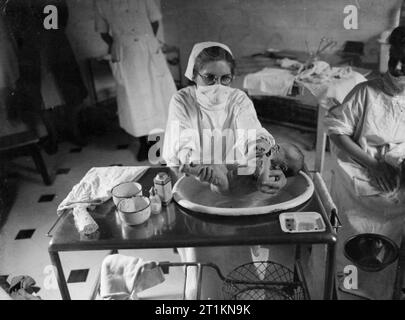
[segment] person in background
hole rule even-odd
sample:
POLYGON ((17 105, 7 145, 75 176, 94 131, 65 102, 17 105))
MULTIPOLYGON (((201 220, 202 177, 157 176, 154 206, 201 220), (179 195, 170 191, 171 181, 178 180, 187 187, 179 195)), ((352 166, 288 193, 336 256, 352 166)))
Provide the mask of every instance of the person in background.
MULTIPOLYGON (((83 102, 88 95, 88 92, 86 87, 78 64, 66 33, 69 17, 69 12, 66 0, 41 0, 35 3, 42 10, 47 5, 54 5, 58 10, 58 29, 53 29, 47 30, 42 27, 41 38, 41 91, 44 103, 44 107, 48 110, 60 105, 64 105, 64 119, 67 125, 65 129, 68 135, 68 140, 79 146, 85 146, 87 143, 80 129, 80 113, 83 109, 83 102)), ((54 116, 51 121, 55 122, 54 116)))
POLYGON ((84 139, 79 128, 79 117, 83 102, 88 93, 83 81, 78 64, 66 34, 66 29, 68 21, 68 8, 65 0, 9 0, 6 5, 5 11, 9 27, 16 44, 20 76, 18 80, 14 94, 14 108, 21 108, 21 116, 34 131, 37 124, 38 116, 44 123, 49 135, 48 151, 53 154, 57 149, 57 128, 51 109, 60 105, 65 105, 65 122, 67 123, 68 139, 78 145, 85 145, 84 139), (47 15, 43 9, 48 5, 56 6, 58 14, 58 28, 47 30, 44 26, 44 21, 47 15))
POLYGON ((149 150, 148 135, 163 132, 166 125, 169 104, 171 96, 176 92, 176 87, 160 45, 156 36, 162 16, 160 10, 154 0, 121 0, 117 1, 97 0, 93 3, 95 7, 95 27, 108 46, 108 50, 111 55, 111 66, 117 85, 117 94, 118 114, 120 126, 129 134, 134 137, 138 137, 141 145, 137 157, 138 161, 143 161, 147 159, 149 150))
MULTIPOLYGON (((390 36, 390 47, 389 70, 383 76, 357 85, 348 95, 343 103, 330 109, 325 122, 329 136, 333 143, 332 147, 333 152, 336 156, 336 161, 332 179, 331 194, 336 203, 343 227, 339 231, 338 236, 337 259, 337 269, 338 275, 343 275, 344 267, 354 263, 344 257, 344 243, 351 236, 364 233, 371 233, 384 235, 393 240, 399 245, 404 231, 405 207, 405 199, 390 196, 392 192, 400 187, 400 176, 403 165, 394 166, 386 161, 386 153, 396 145, 405 143, 405 27, 397 27, 390 36)), ((391 299, 396 268, 395 263, 378 273, 363 272, 358 268, 358 292, 362 292, 366 296, 379 299, 391 299)))
POLYGON ((10 134, 16 133, 13 124, 9 121, 9 117, 7 105, 10 94, 15 88, 16 82, 19 76, 18 67, 18 63, 15 50, 15 44, 10 36, 3 14, 0 13, 0 44, 1 42, 0 51, 0 124, 1 122, 0 131, 0 137, 10 134))

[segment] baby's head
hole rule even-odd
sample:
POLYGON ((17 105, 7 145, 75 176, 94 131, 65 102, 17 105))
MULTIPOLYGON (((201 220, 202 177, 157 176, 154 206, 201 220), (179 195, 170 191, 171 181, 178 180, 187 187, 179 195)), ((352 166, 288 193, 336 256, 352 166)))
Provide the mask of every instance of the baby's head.
POLYGON ((304 156, 302 152, 296 145, 289 143, 279 143, 277 149, 276 147, 272 153, 271 162, 273 168, 278 168, 282 170, 286 177, 297 175, 304 167, 304 156))

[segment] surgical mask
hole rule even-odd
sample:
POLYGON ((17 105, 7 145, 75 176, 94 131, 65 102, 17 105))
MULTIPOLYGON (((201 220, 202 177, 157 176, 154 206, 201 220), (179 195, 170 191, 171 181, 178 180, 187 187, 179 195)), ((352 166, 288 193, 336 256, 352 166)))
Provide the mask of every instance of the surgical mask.
POLYGON ((196 94, 197 102, 203 107, 209 108, 225 106, 231 93, 232 93, 234 89, 230 87, 219 84, 214 84, 216 85, 202 86, 197 85, 196 94))

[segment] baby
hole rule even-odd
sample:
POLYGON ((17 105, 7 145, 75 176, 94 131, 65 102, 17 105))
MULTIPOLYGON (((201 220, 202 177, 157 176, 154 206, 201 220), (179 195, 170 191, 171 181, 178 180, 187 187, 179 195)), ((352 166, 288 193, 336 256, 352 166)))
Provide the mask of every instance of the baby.
POLYGON ((257 179, 257 186, 260 191, 266 193, 270 191, 268 186, 266 186, 266 182, 270 182, 272 178, 269 175, 270 170, 281 170, 287 178, 297 175, 304 167, 304 156, 301 150, 296 145, 288 143, 281 143, 276 145, 267 153, 259 157, 255 173, 254 175, 257 179))
MULTIPOLYGON (((257 181, 258 190, 262 192, 268 192, 269 187, 264 184, 272 179, 269 175, 269 171, 277 169, 282 171, 287 178, 298 174, 304 167, 304 155, 298 147, 292 144, 285 143, 281 143, 271 148, 258 144, 257 151, 257 160, 255 172, 253 176, 257 181)), ((237 165, 206 165, 191 164, 180 166, 180 172, 197 177, 208 176, 211 184, 212 191, 224 194, 231 192, 233 189, 238 187, 237 171, 237 165)))
POLYGON ((271 161, 270 168, 271 170, 277 169, 282 170, 286 177, 296 176, 300 171, 304 169, 304 156, 302 152, 296 145, 288 143, 281 143, 276 145, 272 148, 271 152, 263 155, 271 161))

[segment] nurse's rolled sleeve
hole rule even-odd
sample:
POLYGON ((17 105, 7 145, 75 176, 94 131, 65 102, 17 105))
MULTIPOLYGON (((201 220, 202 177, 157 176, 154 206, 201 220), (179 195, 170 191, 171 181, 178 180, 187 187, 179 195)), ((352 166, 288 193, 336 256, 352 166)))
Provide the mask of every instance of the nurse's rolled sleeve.
POLYGON ((360 84, 353 89, 347 96, 342 104, 331 108, 328 113, 325 119, 324 124, 327 129, 327 134, 332 136, 332 134, 353 136, 356 130, 357 126, 359 126, 363 114, 365 102, 365 98, 364 85, 360 84))
POLYGON ((158 5, 155 0, 146 0, 146 5, 148 17, 151 22, 155 22, 161 20, 162 18, 162 14, 160 9, 158 5))
POLYGON ((96 0, 93 3, 94 7, 95 27, 96 32, 103 33, 108 33, 109 31, 109 25, 107 21, 103 15, 102 10, 98 1, 96 0))

